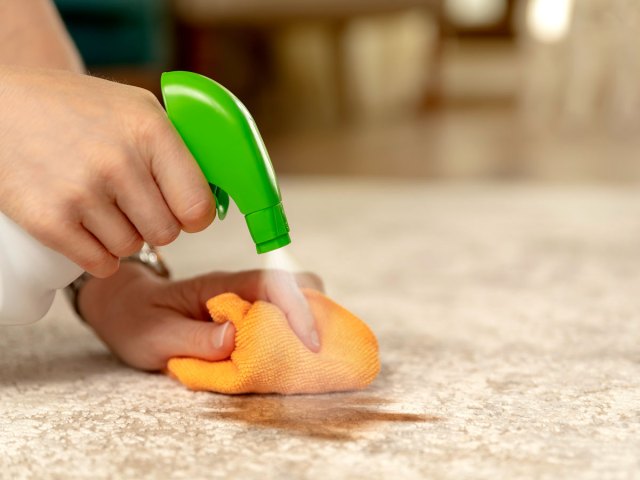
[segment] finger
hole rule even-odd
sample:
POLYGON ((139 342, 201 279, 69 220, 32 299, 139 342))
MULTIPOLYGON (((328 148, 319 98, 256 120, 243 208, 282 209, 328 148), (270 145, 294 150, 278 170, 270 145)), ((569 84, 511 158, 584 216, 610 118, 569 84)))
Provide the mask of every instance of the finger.
POLYGON ((95 277, 101 278, 105 278, 113 274, 118 270, 119 264, 119 259, 111 254, 94 236, 81 225, 79 224, 65 230, 63 235, 54 237, 44 242, 49 247, 60 252, 83 269, 95 277))
MULTIPOLYGON (((254 270, 234 274, 222 273, 215 273, 202 276, 181 283, 176 286, 182 292, 181 297, 188 298, 196 292, 198 306, 203 306, 208 299, 225 292, 235 293, 247 301, 252 302, 259 300, 268 301, 279 307, 285 314, 292 329, 304 344, 312 351, 317 352, 320 347, 319 337, 315 324, 315 320, 304 295, 300 287, 322 289, 322 281, 315 275, 307 273, 295 275, 289 272, 278 270, 254 270)), ((206 308, 202 310, 199 315, 207 316, 206 308)))
POLYGON ((166 318, 153 324, 148 335, 153 339, 154 349, 166 360, 173 357, 191 357, 211 361, 223 360, 229 357, 235 347, 235 328, 231 322, 220 324, 187 319, 183 317, 176 316, 166 318))
POLYGON ((286 316, 290 326, 299 339, 312 351, 317 352, 320 348, 320 342, 318 333, 316 329, 314 318, 306 298, 300 289, 293 274, 288 272, 272 271, 265 271, 266 292, 267 300, 280 308, 286 316))
POLYGON ((155 246, 167 245, 177 238, 181 229, 180 224, 171 211, 151 175, 141 167, 128 169, 127 177, 121 179, 121 187, 118 191, 114 192, 117 206, 122 210, 146 242, 155 246))
POLYGON ((143 245, 143 239, 137 230, 119 208, 115 205, 111 203, 106 203, 90 209, 86 211, 82 223, 86 229, 95 236, 114 257, 125 257, 133 254, 141 249, 143 245))
POLYGON ((195 160, 174 128, 165 117, 163 122, 156 127, 158 131, 154 142, 150 147, 151 171, 171 211, 186 232, 199 232, 211 224, 215 217, 215 201, 210 189, 209 185, 195 160))
MULTIPOLYGON (((204 275, 187 281, 198 283, 195 287, 198 292, 200 304, 219 294, 229 292, 235 293, 247 301, 252 302, 259 300, 268 300, 267 281, 270 277, 267 272, 278 272, 282 275, 293 276, 299 288, 309 288, 324 292, 324 286, 320 277, 315 274, 308 272, 294 274, 280 270, 250 270, 236 273, 216 272, 204 275)), ((189 288, 194 288, 190 284, 189 288)))
POLYGON ((307 288, 316 290, 324 293, 325 291, 324 283, 320 277, 316 274, 311 272, 300 272, 295 274, 295 278, 298 285, 302 288, 307 288))
POLYGON ((319 336, 315 325, 315 321, 306 299, 300 288, 301 284, 313 288, 322 287, 321 282, 318 278, 310 274, 301 274, 297 275, 283 270, 255 270, 217 278, 218 282, 223 281, 223 291, 230 291, 236 293, 247 301, 266 300, 278 306, 285 314, 292 329, 304 344, 312 351, 317 352, 320 348, 319 336))

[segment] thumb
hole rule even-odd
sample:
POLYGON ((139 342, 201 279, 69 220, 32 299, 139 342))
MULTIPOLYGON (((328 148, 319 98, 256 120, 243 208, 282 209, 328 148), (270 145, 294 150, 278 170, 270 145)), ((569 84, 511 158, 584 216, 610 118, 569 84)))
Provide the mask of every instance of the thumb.
POLYGON ((235 326, 230 322, 219 324, 212 322, 186 319, 182 317, 168 319, 158 324, 159 331, 155 332, 154 337, 158 339, 157 348, 162 352, 162 356, 167 359, 175 357, 191 357, 211 361, 224 360, 230 356, 235 347, 235 326))

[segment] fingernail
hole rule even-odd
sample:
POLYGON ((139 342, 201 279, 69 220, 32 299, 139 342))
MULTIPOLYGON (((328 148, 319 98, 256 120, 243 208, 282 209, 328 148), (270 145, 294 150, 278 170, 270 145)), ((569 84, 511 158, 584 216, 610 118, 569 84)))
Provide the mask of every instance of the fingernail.
POLYGON ((231 322, 227 321, 219 328, 218 332, 219 332, 216 340, 214 345, 216 349, 220 349, 223 345, 225 340, 226 334, 231 322))
POLYGON ((312 330, 310 337, 311 344, 316 348, 320 348, 320 343, 319 336, 316 330, 312 330))

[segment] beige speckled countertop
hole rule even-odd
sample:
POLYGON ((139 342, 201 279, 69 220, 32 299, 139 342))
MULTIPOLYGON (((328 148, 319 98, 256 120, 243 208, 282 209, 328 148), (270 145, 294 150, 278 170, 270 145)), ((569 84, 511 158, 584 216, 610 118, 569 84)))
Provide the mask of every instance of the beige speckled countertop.
MULTIPOLYGON (((283 191, 294 235, 293 252, 301 264, 324 275, 330 295, 366 320, 379 336, 383 369, 371 388, 363 392, 309 397, 249 396, 233 397, 189 392, 167 377, 130 370, 114 360, 59 300, 47 318, 34 326, 0 329, 0 478, 155 478, 464 479, 564 478, 621 479, 640 478, 640 188, 501 186, 447 186, 422 183, 353 183, 348 180, 285 180, 283 191)), ((258 265, 240 217, 236 215, 202 234, 182 237, 165 252, 179 277, 213 269, 239 269, 258 265)))

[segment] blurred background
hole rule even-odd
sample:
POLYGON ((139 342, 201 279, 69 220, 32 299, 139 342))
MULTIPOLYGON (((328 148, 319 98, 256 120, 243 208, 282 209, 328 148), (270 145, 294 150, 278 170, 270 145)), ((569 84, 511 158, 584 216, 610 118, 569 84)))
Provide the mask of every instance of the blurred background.
POLYGON ((425 178, 459 180, 524 180, 558 182, 635 182, 640 176, 640 55, 637 50, 640 27, 640 2, 634 0, 118 0, 56 0, 64 20, 81 51, 91 73, 157 91, 162 70, 185 69, 211 76, 235 92, 255 116, 278 173, 298 174, 425 178))

